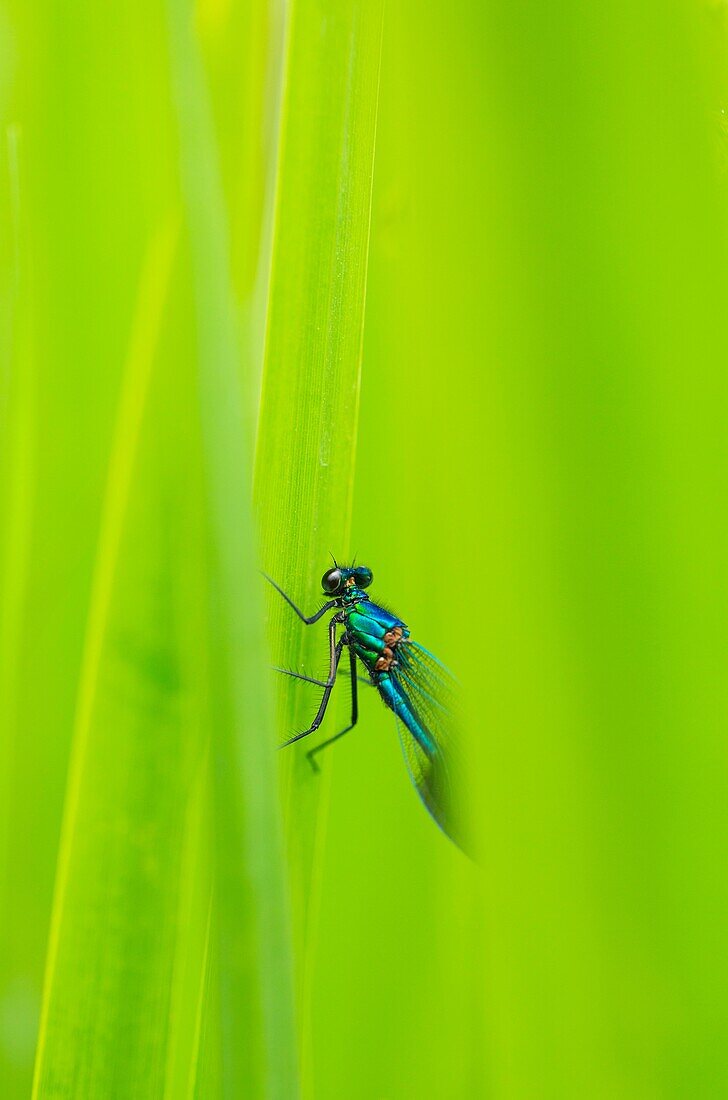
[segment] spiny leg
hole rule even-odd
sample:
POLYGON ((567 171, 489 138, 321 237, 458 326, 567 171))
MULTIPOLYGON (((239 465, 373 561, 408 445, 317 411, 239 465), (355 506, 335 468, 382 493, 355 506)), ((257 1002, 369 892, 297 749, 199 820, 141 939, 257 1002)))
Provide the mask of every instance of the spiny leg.
POLYGON ((346 635, 342 636, 338 643, 335 640, 336 626, 339 621, 338 616, 333 616, 329 625, 330 657, 330 667, 329 676, 324 685, 325 690, 317 713, 310 727, 304 731, 296 734, 283 743, 279 748, 284 748, 307 736, 316 730, 323 720, 336 679, 336 674, 342 650, 347 640, 346 635))
MULTIPOLYGON (((326 687, 328 682, 320 679, 307 676, 303 674, 297 673, 291 670, 272 665, 272 670, 280 673, 295 679, 314 684, 321 687, 326 687)), ((375 686, 369 677, 357 676, 357 681, 368 687, 373 687, 375 686)))
POLYGON ((292 678, 317 685, 317 686, 326 687, 328 683, 328 681, 317 679, 282 668, 275 666, 273 666, 272 670, 288 676, 292 678))
POLYGON ((310 625, 316 622, 329 610, 337 605, 337 600, 328 601, 320 610, 311 616, 306 616, 278 584, 267 574, 263 573, 264 578, 275 588, 291 607, 305 624, 310 625))
POLYGON ((358 719, 358 690, 357 685, 358 679, 356 669, 356 656, 354 651, 351 647, 349 651, 350 659, 351 701, 352 707, 350 723, 347 727, 309 751, 306 756, 315 772, 320 770, 314 758, 316 754, 336 741, 354 728, 358 719))

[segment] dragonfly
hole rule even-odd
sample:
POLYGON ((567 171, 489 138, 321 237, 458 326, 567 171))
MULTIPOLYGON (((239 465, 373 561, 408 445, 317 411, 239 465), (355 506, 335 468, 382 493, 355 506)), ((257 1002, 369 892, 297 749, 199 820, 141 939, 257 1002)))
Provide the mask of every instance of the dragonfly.
POLYGON ((359 714, 358 705, 359 661, 366 673, 364 681, 375 688, 384 704, 394 713, 409 776, 426 809, 445 834, 463 850, 467 850, 463 821, 456 724, 457 694, 455 678, 435 656, 413 639, 406 623, 391 611, 371 600, 368 591, 373 581, 373 571, 364 565, 341 566, 335 563, 322 577, 321 584, 326 603, 308 617, 273 579, 263 574, 305 625, 313 625, 329 612, 333 612, 328 624, 329 670, 325 681, 280 667, 276 671, 323 688, 323 697, 310 727, 290 737, 278 747, 285 748, 313 734, 323 722, 336 681, 343 650, 348 649, 351 698, 351 719, 347 726, 312 749, 306 756, 317 771, 316 755, 356 727, 359 714))

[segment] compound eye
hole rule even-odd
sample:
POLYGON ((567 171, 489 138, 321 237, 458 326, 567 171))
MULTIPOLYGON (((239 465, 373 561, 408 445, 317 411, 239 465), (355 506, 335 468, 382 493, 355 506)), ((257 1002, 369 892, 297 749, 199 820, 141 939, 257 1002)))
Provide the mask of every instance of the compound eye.
POLYGON ((342 579, 341 570, 337 568, 328 571, 323 575, 321 583, 323 591, 330 595, 336 594, 341 585, 342 579))
POLYGON ((356 569, 356 580, 357 586, 363 589, 368 587, 373 582, 373 573, 367 568, 356 569))

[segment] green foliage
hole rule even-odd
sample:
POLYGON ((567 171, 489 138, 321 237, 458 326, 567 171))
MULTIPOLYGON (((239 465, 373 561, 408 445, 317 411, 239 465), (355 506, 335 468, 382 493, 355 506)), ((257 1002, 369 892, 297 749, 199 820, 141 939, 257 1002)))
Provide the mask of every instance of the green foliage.
MULTIPOLYGON (((320 577, 329 562, 329 553, 347 553, 351 519, 382 22, 380 0, 352 0, 334 7, 319 0, 306 0, 294 6, 287 46, 263 389, 257 443, 255 491, 264 569, 291 592, 300 605, 313 610, 321 600, 320 577)), ((321 851, 328 809, 328 784, 312 774, 302 745, 283 756, 282 788, 288 828, 296 954, 300 961, 298 989, 302 1082, 310 1092, 310 1036, 311 956, 319 897, 321 851)), ((276 662, 287 666, 315 668, 326 648, 325 629, 305 638, 305 629, 275 592, 269 598, 276 662)), ((288 734, 310 723, 310 701, 297 684, 282 685, 278 727, 288 734)))
POLYGON ((5 481, 14 523, 4 547, 9 600, 2 638, 12 709, 4 716, 3 757, 7 779, 4 880, 20 906, 3 906, 4 1095, 30 1095, 35 1004, 40 1004, 35 1096, 295 1095, 291 971, 271 730, 263 684, 266 666, 253 542, 245 378, 255 375, 250 340, 239 340, 227 224, 210 107, 188 5, 172 4, 168 11, 128 6, 117 22, 88 5, 76 10, 46 47, 44 33, 55 28, 54 10, 15 13, 31 87, 18 105, 8 176, 14 188, 17 247, 8 275, 10 322, 19 331, 8 380, 5 481))
MULTIPOLYGON (((726 531, 726 181, 715 166, 726 66, 723 6, 701 14, 688 3, 528 8, 478 2, 383 5, 362 0, 200 0, 106 6, 8 2, 0 13, 0 328, 4 349, 0 399, 0 1088, 3 1098, 90 1097, 468 1098, 717 1097, 728 1089, 725 950, 726 531), (379 596, 455 671, 462 684, 468 769, 484 866, 475 869, 433 826, 408 782, 391 715, 362 687, 359 727, 323 756, 315 777, 301 745, 276 755, 275 744, 310 721, 318 693, 269 672, 271 662, 319 674, 326 668, 326 622, 306 629, 258 575, 263 567, 310 613, 330 554, 370 564, 379 596)), ((344 723, 349 703, 343 680, 325 729, 344 723)))

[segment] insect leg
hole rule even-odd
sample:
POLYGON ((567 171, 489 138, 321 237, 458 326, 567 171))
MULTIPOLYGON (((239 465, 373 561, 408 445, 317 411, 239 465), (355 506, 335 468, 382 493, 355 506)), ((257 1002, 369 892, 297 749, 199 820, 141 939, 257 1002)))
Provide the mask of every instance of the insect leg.
POLYGON ((330 657, 330 667, 329 676, 324 686, 325 690, 317 713, 310 727, 304 731, 296 734, 283 743, 279 748, 284 748, 307 736, 316 730, 323 720, 336 679, 336 674, 342 650, 347 640, 346 635, 342 636, 338 643, 335 641, 336 627, 339 621, 338 616, 333 616, 329 625, 330 657))
POLYGON ((351 701, 352 707, 350 724, 338 733, 320 744, 307 753, 307 758, 315 772, 320 770, 314 759, 315 755, 323 749, 327 747, 347 733, 356 725, 358 718, 358 691, 357 687, 358 679, 356 669, 356 656, 354 650, 350 648, 351 701))
MULTIPOLYGON (((291 670, 275 666, 271 666, 271 670, 305 682, 311 683, 321 687, 327 687, 327 681, 307 676, 303 674, 297 673, 291 670)), ((375 686, 369 677, 357 676, 357 681, 370 688, 375 686)))
POLYGON ((273 666, 272 670, 287 675, 287 676, 323 687, 327 687, 328 681, 317 679, 282 668, 275 666, 273 666))
POLYGON ((327 611, 336 606, 336 600, 329 601, 317 612, 311 616, 306 616, 283 590, 267 574, 262 573, 266 580, 275 588, 291 607, 305 624, 310 625, 319 620, 327 611))

